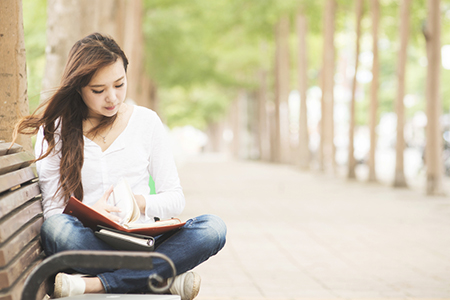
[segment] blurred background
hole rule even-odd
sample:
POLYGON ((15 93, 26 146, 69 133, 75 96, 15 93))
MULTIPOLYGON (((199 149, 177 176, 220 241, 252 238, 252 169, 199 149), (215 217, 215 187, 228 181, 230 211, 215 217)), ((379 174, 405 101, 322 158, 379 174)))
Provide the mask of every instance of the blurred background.
MULTIPOLYGON (((15 124, 20 116, 31 112, 58 87, 68 53, 74 42, 95 31, 112 35, 129 57, 127 101, 155 109, 167 126, 185 195, 189 203, 180 218, 184 220, 203 213, 219 214, 228 225, 227 245, 212 261, 198 267, 203 279, 200 299, 450 299, 450 121, 450 0, 154 0, 0 0, 0 140, 9 141, 15 124)), ((31 150, 30 138, 17 141, 31 150)))
POLYGON ((128 100, 155 110, 164 121, 172 138, 176 160, 180 164, 193 154, 214 152, 240 159, 256 160, 295 165, 302 169, 323 172, 335 176, 380 182, 398 187, 409 186, 422 190, 428 194, 442 194, 445 190, 445 182, 450 174, 450 12, 450 1, 336 0, 310 1, 288 0, 22 0, 27 72, 29 108, 31 112, 57 86, 70 48, 75 41, 95 31, 111 34, 122 47, 130 60, 128 100))

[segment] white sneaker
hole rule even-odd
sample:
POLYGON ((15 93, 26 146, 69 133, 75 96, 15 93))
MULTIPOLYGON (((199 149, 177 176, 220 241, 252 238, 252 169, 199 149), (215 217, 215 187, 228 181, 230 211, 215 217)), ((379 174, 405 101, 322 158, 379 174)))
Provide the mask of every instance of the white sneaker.
POLYGON ((84 275, 79 274, 71 275, 63 273, 58 273, 55 278, 54 291, 54 298, 59 298, 63 297, 74 296, 84 294, 86 286, 85 282, 82 278, 84 275))
POLYGON ((198 295, 200 288, 201 281, 201 277, 197 273, 191 272, 186 272, 186 273, 179 275, 174 278, 173 286, 169 290, 171 294, 178 295, 181 297, 181 300, 192 300, 198 295))

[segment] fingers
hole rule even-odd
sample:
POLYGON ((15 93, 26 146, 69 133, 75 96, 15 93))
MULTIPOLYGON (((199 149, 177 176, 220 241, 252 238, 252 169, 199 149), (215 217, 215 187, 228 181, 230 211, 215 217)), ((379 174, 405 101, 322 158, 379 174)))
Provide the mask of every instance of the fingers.
POLYGON ((115 222, 119 223, 123 220, 120 217, 116 216, 105 211, 104 215, 108 218, 115 222))
POLYGON ((118 207, 107 205, 103 208, 108 212, 121 212, 122 210, 118 207))
POLYGON ((111 213, 116 212, 118 213, 121 212, 121 209, 117 207, 108 205, 107 205, 104 208, 106 216, 116 222, 120 223, 122 220, 121 218, 111 213))
POLYGON ((108 199, 113 191, 113 188, 115 187, 111 186, 106 190, 106 191, 102 197, 101 199, 105 201, 108 199))
POLYGON ((106 194, 108 194, 108 197, 110 195, 114 188, 112 184, 105 193, 106 194))
POLYGON ((106 204, 108 199, 113 191, 113 186, 110 186, 103 195, 100 200, 91 207, 93 208, 110 219, 116 222, 120 223, 121 219, 121 218, 111 213, 117 212, 117 213, 121 212, 121 209, 117 207, 106 204))

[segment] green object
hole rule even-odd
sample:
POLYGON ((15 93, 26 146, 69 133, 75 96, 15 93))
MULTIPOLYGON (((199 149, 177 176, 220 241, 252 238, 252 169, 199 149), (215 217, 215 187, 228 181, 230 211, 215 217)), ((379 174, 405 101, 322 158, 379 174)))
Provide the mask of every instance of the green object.
POLYGON ((151 175, 150 176, 149 181, 150 193, 151 195, 156 194, 155 187, 155 183, 151 175))

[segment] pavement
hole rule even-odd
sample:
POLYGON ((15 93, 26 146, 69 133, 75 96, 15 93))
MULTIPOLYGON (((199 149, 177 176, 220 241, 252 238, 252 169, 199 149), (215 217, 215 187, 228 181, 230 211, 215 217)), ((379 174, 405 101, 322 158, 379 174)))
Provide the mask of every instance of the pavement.
POLYGON ((397 189, 381 184, 371 184, 334 177, 315 172, 302 172, 293 166, 247 161, 232 160, 222 156, 199 156, 180 165, 178 170, 188 205, 180 218, 185 219, 206 213, 216 214, 226 222, 228 230, 226 244, 222 251, 195 269, 203 278, 198 300, 235 299, 275 299, 279 300, 296 299, 450 299, 450 196, 425 196, 423 192, 413 189, 397 189))

